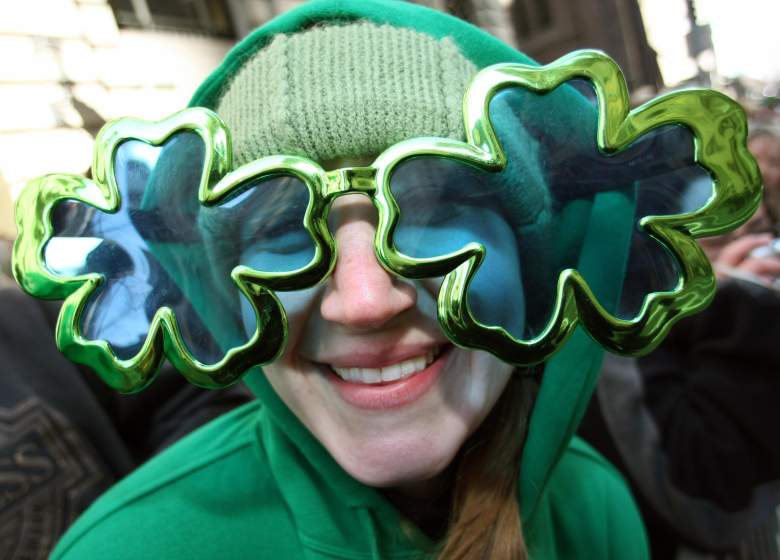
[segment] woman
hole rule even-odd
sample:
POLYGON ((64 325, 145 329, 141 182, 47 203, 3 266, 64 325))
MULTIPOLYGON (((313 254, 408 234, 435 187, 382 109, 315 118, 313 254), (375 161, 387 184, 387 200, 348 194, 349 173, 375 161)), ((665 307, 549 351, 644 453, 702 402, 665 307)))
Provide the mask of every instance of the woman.
MULTIPOLYGON (((138 470, 98 501, 61 541, 53 558, 528 558, 644 558, 647 553, 643 527, 624 482, 607 463, 572 435, 589 397, 600 354, 595 342, 577 332, 564 352, 546 365, 543 378, 536 369, 517 369, 484 352, 458 348, 447 339, 436 320, 436 282, 400 279, 380 265, 373 250, 377 216, 368 198, 356 195, 334 200, 328 222, 340 254, 331 275, 319 288, 278 294, 290 320, 286 351, 271 366, 251 369, 245 378, 259 400, 219 419, 138 470)), ((422 136, 462 138, 461 92, 480 66, 528 59, 482 32, 454 18, 403 2, 312 2, 269 23, 242 42, 195 95, 192 104, 213 107, 232 131, 235 167, 270 154, 302 154, 329 169, 359 167, 401 140, 422 136)), ((527 189, 502 205, 502 212, 525 213, 519 229, 540 242, 517 249, 526 256, 547 249, 541 236, 552 204, 538 188, 541 170, 527 161, 522 171, 527 189)), ((507 312, 503 292, 523 281, 509 275, 508 286, 496 285, 490 301, 471 303, 487 313, 507 312)), ((495 213, 479 222, 498 247, 514 234, 495 213)), ((524 330, 534 317, 533 301, 503 317, 508 327, 524 330)), ((253 245, 241 249, 242 257, 259 268, 271 248, 253 245)), ((521 145, 528 155, 543 148, 530 132, 521 145)), ((427 206, 414 198, 401 213, 409 219, 427 206)), ((231 233, 253 222, 248 214, 232 225, 231 233)), ((287 231, 264 237, 280 243, 287 231)), ((200 223, 214 232, 215 216, 200 223)), ((455 243, 448 232, 438 241, 455 243)), ((496 278, 482 278, 488 288, 496 278)))

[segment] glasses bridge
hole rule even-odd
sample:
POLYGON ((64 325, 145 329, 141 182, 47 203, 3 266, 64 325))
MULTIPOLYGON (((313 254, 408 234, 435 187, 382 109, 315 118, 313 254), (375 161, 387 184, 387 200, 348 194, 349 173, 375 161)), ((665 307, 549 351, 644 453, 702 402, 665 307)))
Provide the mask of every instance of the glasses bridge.
POLYGON ((327 172, 326 177, 326 197, 330 200, 343 195, 356 193, 363 194, 370 196, 376 192, 376 169, 372 167, 346 167, 327 172))

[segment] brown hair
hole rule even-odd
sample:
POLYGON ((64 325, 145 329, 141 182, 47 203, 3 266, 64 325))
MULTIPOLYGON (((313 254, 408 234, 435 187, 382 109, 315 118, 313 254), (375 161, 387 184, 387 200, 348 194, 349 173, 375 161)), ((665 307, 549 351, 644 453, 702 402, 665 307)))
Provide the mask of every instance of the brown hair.
POLYGON ((522 530, 517 495, 518 472, 532 403, 538 386, 537 378, 514 374, 492 411, 466 444, 459 463, 449 524, 438 556, 440 560, 469 559, 527 560, 528 554, 522 530))

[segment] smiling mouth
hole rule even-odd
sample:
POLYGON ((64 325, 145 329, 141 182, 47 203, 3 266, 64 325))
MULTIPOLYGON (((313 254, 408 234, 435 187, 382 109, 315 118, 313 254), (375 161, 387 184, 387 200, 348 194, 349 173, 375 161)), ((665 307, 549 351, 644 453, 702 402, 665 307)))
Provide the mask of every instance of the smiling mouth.
POLYGON ((338 367, 326 364, 338 377, 347 382, 371 385, 378 385, 400 381, 423 371, 439 357, 443 351, 444 346, 440 346, 422 355, 379 368, 361 367, 338 367))
POLYGON ((442 344, 424 354, 378 368, 354 367, 337 367, 324 363, 319 364, 331 385, 344 401, 360 409, 377 410, 393 409, 408 405, 420 399, 435 386, 453 348, 453 344, 442 344))

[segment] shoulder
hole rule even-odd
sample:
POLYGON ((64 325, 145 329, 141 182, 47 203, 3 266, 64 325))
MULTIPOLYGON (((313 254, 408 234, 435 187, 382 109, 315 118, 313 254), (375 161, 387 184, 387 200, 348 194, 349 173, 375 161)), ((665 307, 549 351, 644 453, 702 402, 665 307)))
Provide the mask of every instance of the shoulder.
MULTIPOLYGON (((242 540, 249 538, 243 526, 248 525, 278 531, 285 522, 284 504, 279 497, 263 458, 265 453, 256 435, 258 417, 263 410, 259 401, 253 401, 200 428, 145 464, 98 499, 77 521, 58 544, 51 559, 71 559, 110 558, 114 559, 177 558, 186 549, 190 558, 234 558, 231 546, 239 546, 230 535, 243 534, 242 540)), ((251 533, 259 539, 269 536, 261 530, 251 533)))
POLYGON ((598 558, 630 558, 639 559, 648 557, 647 540, 640 514, 625 480, 613 466, 584 441, 574 437, 551 476, 546 493, 546 517, 559 558, 579 557, 598 558))
POLYGON ((586 500, 600 498, 603 504, 607 506, 614 504, 627 505, 633 506, 634 502, 625 480, 618 470, 591 446, 579 437, 574 437, 563 455, 552 476, 552 482, 551 492, 567 492, 576 488, 586 500), (587 479, 587 484, 583 484, 583 478, 587 479))

